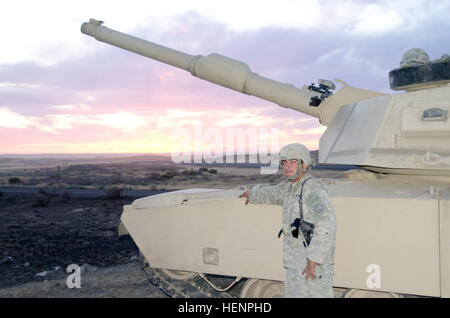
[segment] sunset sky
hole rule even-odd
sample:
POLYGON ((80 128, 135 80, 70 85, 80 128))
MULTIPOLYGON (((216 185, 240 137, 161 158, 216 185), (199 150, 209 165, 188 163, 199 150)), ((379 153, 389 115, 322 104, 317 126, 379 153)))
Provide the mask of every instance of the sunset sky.
POLYGON ((342 0, 274 1, 170 1, 79 1, 26 1, 16 0, 3 3, 0 18, 2 44, 0 52, 0 154, 85 153, 170 153, 177 142, 173 136, 175 129, 184 128, 193 131, 194 127, 213 128, 224 133, 227 128, 278 128, 280 145, 299 141, 312 149, 317 149, 319 139, 326 127, 320 125, 317 119, 254 97, 240 94, 201 80, 184 71, 100 42, 80 32, 81 24, 92 18, 105 21, 107 27, 194 55, 222 54, 247 63, 253 71, 263 76, 300 87, 318 80, 340 78, 353 86, 390 93, 387 73, 398 66, 404 52, 411 48, 423 48, 433 60, 450 51, 450 1, 346 1, 342 0))

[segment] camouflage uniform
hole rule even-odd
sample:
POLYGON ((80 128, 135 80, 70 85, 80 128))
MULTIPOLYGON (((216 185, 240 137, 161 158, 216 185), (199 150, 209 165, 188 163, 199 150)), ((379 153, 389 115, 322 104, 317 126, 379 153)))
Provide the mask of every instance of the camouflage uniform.
POLYGON ((257 187, 249 191, 249 203, 283 205, 282 223, 284 238, 283 264, 286 269, 285 292, 285 297, 334 297, 332 289, 335 242, 336 222, 334 210, 328 195, 327 187, 319 179, 312 177, 309 173, 305 173, 297 183, 286 181, 274 186, 257 187), (305 248, 303 244, 301 230, 297 239, 292 236, 292 229, 290 225, 299 215, 299 199, 302 183, 306 180, 303 190, 303 214, 304 220, 315 225, 314 233, 309 246, 305 248), (316 279, 305 280, 305 274, 301 275, 307 264, 307 258, 322 265, 315 267, 316 279))

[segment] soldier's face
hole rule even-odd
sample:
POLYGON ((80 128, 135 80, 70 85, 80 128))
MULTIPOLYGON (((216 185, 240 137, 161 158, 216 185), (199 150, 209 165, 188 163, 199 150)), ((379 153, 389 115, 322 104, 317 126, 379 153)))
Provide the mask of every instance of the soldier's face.
POLYGON ((283 164, 283 172, 285 176, 285 177, 289 177, 294 176, 298 169, 298 161, 294 159, 288 159, 290 160, 285 160, 283 164))

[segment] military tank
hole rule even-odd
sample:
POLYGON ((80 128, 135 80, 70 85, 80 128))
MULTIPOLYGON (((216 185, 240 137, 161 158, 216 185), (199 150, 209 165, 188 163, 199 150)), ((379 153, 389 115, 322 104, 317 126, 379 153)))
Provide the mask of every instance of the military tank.
MULTIPOLYGON (((448 114, 450 107, 450 58, 446 55, 432 62, 424 51, 414 49, 405 53, 400 67, 389 72, 390 89, 405 91, 397 94, 387 94, 349 86, 344 81, 337 92, 333 81, 319 80, 319 85, 304 86, 300 89, 256 74, 244 63, 221 55, 193 56, 107 28, 100 21, 92 19, 81 27, 82 32, 104 42, 185 70, 197 77, 242 93, 255 96, 315 117, 327 128, 319 141, 319 164, 352 165, 361 168, 345 172, 346 178, 327 181, 331 199, 336 211, 337 223, 334 285, 336 297, 393 297, 416 296, 450 297, 450 121, 448 114)), ((275 236, 281 226, 281 207, 271 205, 245 205, 239 197, 243 189, 186 189, 138 199, 124 207, 118 234, 130 234, 140 251, 151 282, 173 297, 278 297, 282 295, 285 271, 282 265, 282 242, 275 236)))

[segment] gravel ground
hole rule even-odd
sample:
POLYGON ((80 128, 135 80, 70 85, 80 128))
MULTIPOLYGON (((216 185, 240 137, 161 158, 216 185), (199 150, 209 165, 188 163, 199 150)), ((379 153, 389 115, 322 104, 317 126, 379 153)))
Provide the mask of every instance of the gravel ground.
POLYGON ((145 273, 138 262, 131 262, 131 263, 102 268, 91 270, 81 273, 80 278, 80 288, 68 288, 67 284, 67 280, 71 281, 69 274, 61 273, 52 279, 39 282, 31 282, 7 288, 0 289, 0 298, 7 297, 44 297, 71 298, 75 297, 80 298, 116 297, 121 298, 168 298, 158 288, 151 285, 148 280, 145 273))
POLYGON ((133 199, 106 200, 98 199, 80 199, 72 198, 66 201, 59 197, 51 197, 47 206, 40 206, 40 201, 33 197, 8 197, 3 194, 0 198, 0 297, 164 297, 157 287, 153 287, 148 281, 138 261, 138 250, 130 236, 117 236, 123 205, 132 203, 133 199), (72 264, 85 265, 86 270, 81 273, 81 289, 71 289, 66 286, 66 278, 72 273, 66 273, 67 266, 72 264))

